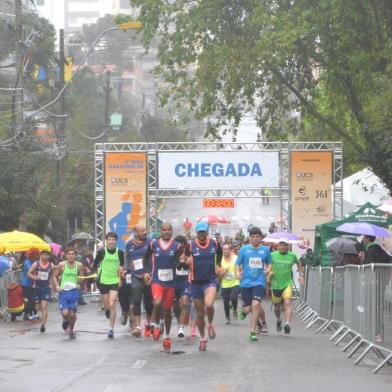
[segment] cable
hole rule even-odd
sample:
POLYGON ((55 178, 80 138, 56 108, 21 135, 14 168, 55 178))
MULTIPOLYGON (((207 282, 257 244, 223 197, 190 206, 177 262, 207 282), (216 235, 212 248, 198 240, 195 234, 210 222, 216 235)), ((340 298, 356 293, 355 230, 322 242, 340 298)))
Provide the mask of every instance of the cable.
POLYGON ((106 131, 104 131, 99 135, 95 137, 91 137, 82 132, 80 129, 73 120, 71 116, 70 119, 76 130, 84 137, 89 140, 95 140, 99 139, 106 134, 106 131))

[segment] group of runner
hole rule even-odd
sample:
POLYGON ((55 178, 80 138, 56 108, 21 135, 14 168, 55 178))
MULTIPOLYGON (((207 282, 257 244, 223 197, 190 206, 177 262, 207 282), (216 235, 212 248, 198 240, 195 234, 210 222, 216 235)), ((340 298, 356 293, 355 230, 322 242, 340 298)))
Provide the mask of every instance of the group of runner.
MULTIPOLYGON (((194 306, 196 325, 200 334, 199 351, 206 351, 208 338, 215 339, 216 333, 214 323, 214 301, 220 284, 227 324, 231 322, 230 307, 234 318, 244 319, 250 314, 250 341, 258 341, 256 331, 267 332, 265 313, 261 302, 267 291, 271 290, 277 330, 290 334, 292 317, 292 267, 296 264, 302 280, 302 268, 295 254, 289 251, 289 240, 281 238, 276 251, 271 252, 269 247, 262 245, 262 232, 258 227, 252 227, 249 232, 249 243, 241 247, 237 255, 231 243, 221 243, 208 235, 208 222, 200 221, 196 226, 196 238, 187 241, 185 237, 179 236, 174 238, 171 223, 165 222, 161 225, 159 238, 150 239, 144 226, 139 225, 135 227, 133 238, 126 243, 125 252, 117 248, 117 233, 110 232, 105 235, 106 246, 98 251, 94 263, 94 269, 97 273, 97 285, 101 294, 106 317, 109 321, 108 338, 113 339, 116 316, 116 302, 118 297, 122 309, 121 324, 126 325, 129 320, 132 336, 142 337, 142 302, 146 315, 144 325, 144 336, 160 342, 161 336, 164 351, 170 351, 172 343, 171 337, 172 316, 174 299, 179 323, 177 334, 179 338, 185 337, 185 326, 189 320, 190 303, 194 306), (240 294, 242 302, 242 310, 238 312, 238 300, 240 294)), ((84 266, 75 260, 76 254, 74 248, 66 248, 64 261, 54 268, 48 260, 46 252, 41 252, 41 258, 31 266, 27 276, 33 280, 34 301, 41 312, 41 332, 45 332, 51 281, 59 294, 59 307, 62 314, 62 328, 69 333, 69 339, 75 339, 74 327, 80 292, 78 284, 84 277, 84 266)))

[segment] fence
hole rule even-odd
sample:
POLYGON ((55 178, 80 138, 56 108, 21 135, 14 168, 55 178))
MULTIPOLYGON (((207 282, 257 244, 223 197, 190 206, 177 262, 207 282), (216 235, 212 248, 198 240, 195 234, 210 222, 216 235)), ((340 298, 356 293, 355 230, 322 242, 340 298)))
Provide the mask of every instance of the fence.
POLYGON ((305 284, 301 292, 301 296, 295 307, 299 316, 306 324, 307 329, 318 323, 322 323, 315 332, 322 332, 332 328, 337 329, 330 339, 336 345, 344 341, 345 345, 341 351, 345 352, 352 348, 348 355, 350 359, 360 348, 365 348, 354 363, 358 364, 371 350, 383 361, 374 369, 375 374, 387 363, 392 361, 392 266, 387 264, 371 264, 360 266, 349 265, 344 267, 338 267, 334 269, 330 267, 311 267, 306 269, 305 284))
POLYGON ((8 306, 8 294, 7 287, 12 283, 16 282, 18 279, 18 273, 15 271, 6 271, 0 278, 0 318, 2 318, 8 321, 10 318, 8 311, 7 312, 8 306))

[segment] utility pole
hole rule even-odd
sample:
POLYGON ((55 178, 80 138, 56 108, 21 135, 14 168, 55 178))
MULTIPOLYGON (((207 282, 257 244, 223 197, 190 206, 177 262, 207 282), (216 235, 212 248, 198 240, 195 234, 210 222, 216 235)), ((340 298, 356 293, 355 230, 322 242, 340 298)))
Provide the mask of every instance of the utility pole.
POLYGON ((106 77, 105 96, 105 113, 104 122, 105 130, 106 134, 104 135, 104 139, 107 140, 107 133, 110 128, 110 103, 111 83, 111 72, 108 70, 106 73, 106 77))

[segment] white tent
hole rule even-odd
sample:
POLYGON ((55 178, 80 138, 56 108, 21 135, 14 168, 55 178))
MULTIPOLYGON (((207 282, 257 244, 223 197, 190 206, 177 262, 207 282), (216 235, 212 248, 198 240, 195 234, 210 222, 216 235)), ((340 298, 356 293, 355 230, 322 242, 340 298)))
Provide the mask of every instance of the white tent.
POLYGON ((349 203, 356 207, 357 207, 369 202, 375 205, 380 205, 385 200, 390 199, 389 191, 384 184, 370 169, 366 168, 348 177, 343 179, 343 201, 349 203))

